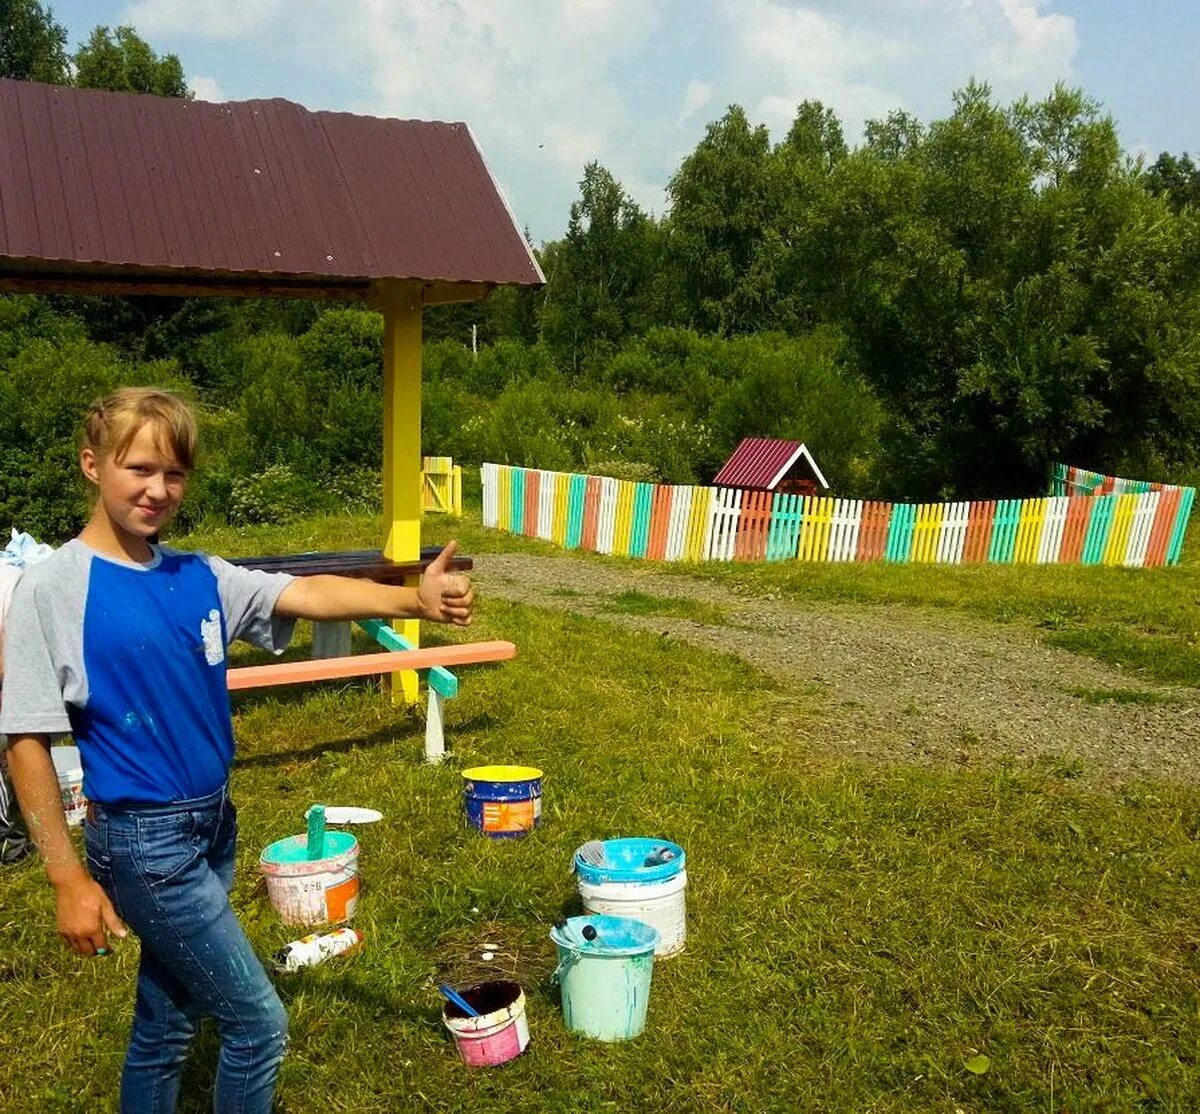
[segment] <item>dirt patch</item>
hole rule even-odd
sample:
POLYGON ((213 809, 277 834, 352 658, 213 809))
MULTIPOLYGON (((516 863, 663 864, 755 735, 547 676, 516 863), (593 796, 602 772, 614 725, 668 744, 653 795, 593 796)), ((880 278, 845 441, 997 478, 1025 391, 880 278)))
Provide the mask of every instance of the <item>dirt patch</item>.
POLYGON ((826 711, 814 729, 810 715, 787 716, 787 697, 781 700, 779 726, 812 752, 888 762, 970 765, 1004 759, 1023 761, 1049 759, 1077 766, 1084 776, 1194 778, 1200 770, 1200 694, 1194 689, 1169 687, 1142 680, 1107 665, 1042 644, 1032 629, 994 625, 953 614, 896 606, 813 605, 745 598, 713 582, 640 568, 626 569, 573 558, 507 554, 480 557, 474 574, 483 595, 589 615, 734 654, 798 692, 797 701, 811 707, 814 687, 822 694, 826 711), (612 612, 613 598, 631 590, 656 596, 695 600, 722 608, 727 621, 713 625, 676 617, 612 612), (1145 700, 1103 700, 1108 691, 1146 693, 1145 700))

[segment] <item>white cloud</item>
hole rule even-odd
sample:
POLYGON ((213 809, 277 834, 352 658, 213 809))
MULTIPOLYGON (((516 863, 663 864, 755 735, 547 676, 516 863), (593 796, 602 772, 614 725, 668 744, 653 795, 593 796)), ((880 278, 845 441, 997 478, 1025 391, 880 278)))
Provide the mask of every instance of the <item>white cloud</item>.
POLYGON ((676 123, 679 128, 698 111, 710 102, 712 95, 712 85, 694 78, 688 82, 676 123))
POLYGON ((119 22, 133 25, 144 35, 175 35, 217 40, 240 38, 262 32, 282 10, 282 0, 144 0, 134 0, 122 10, 119 22))
MULTIPOLYGON (((586 162, 599 159, 623 182, 639 168, 640 105, 635 112, 618 71, 633 61, 661 27, 666 0, 574 0, 554 5, 526 3, 522 0, 414 0, 401 6, 384 0, 363 0, 338 7, 341 17, 329 22, 319 52, 369 80, 371 93, 353 106, 356 110, 385 115, 468 120, 488 156, 518 187, 514 197, 520 217, 532 208, 531 192, 572 195, 586 162)), ((315 44, 307 52, 315 63, 315 44)))
POLYGON ((211 77, 203 75, 195 75, 188 78, 188 83, 197 100, 212 102, 220 102, 227 99, 216 80, 211 77))
POLYGON ((886 4, 857 0, 835 4, 820 1, 799 5, 782 0, 724 0, 724 12, 734 33, 730 75, 744 89, 738 94, 778 136, 789 125, 799 101, 816 98, 838 112, 850 139, 858 136, 865 121, 901 107, 935 105, 944 112, 949 93, 972 77, 989 82, 1000 99, 1047 92, 1056 80, 1071 79, 1078 39, 1073 18, 1047 10, 1044 0, 891 0, 886 4))

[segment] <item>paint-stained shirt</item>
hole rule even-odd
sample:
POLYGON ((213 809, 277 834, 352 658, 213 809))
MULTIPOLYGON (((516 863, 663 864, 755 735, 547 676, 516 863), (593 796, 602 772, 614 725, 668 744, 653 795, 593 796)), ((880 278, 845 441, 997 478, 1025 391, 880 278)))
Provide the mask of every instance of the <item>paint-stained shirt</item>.
POLYGON ((168 803, 211 794, 226 782, 234 751, 226 673, 226 648, 238 637, 278 654, 289 642, 295 621, 273 616, 275 602, 293 577, 238 568, 216 557, 153 546, 153 558, 146 566, 104 557, 76 538, 43 562, 27 570, 16 587, 7 624, 4 700, 0 710, 0 733, 8 735, 72 732, 81 754, 85 797, 107 804, 168 803))

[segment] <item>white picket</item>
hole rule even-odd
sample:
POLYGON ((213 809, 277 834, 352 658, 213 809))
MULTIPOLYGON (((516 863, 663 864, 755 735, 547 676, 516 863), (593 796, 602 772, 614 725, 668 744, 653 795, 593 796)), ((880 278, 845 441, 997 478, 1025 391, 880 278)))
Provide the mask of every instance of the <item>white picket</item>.
POLYGON ((949 563, 957 565, 962 563, 966 537, 969 528, 970 514, 970 502, 964 501, 957 504, 956 524, 952 543, 948 557, 949 563))
POLYGON ((1067 507, 1067 496, 1052 496, 1043 500, 1044 508, 1044 515, 1035 558, 1037 564, 1055 563, 1060 548, 1067 507))
POLYGON ((830 513, 830 531, 827 558, 828 562, 839 562, 841 558, 843 539, 846 532, 846 500, 834 499, 832 503, 830 513))
POLYGON ((1143 567, 1150 535, 1161 494, 1158 490, 1140 494, 1134 511, 1133 522, 1127 547, 1124 564, 1133 567, 1143 567))
POLYGON ((602 554, 612 554, 613 544, 615 529, 615 514, 617 481, 609 476, 600 479, 600 491, 596 551, 602 554))
POLYGON ((688 486, 673 486, 671 497, 671 508, 668 523, 667 543, 664 556, 667 561, 677 561, 683 556, 687 523, 689 519, 692 502, 692 488, 688 486))
POLYGON ((710 501, 708 529, 706 533, 705 555, 707 560, 732 560, 736 541, 736 528, 741 506, 742 493, 739 489, 723 488, 716 488, 710 501))
POLYGON ((558 473, 539 469, 538 518, 536 537, 548 541, 552 539, 552 532, 555 488, 558 473))
POLYGON ((495 484, 494 471, 496 466, 486 462, 481 465, 481 480, 483 496, 482 523, 484 527, 495 527, 497 523, 495 512, 495 484))
POLYGON ((850 529, 844 552, 844 560, 850 562, 855 560, 858 550, 858 544, 864 504, 862 500, 855 500, 851 502, 850 529))
POLYGON ((933 547, 933 563, 944 564, 949 562, 949 553, 952 541, 955 516, 957 504, 947 503, 942 506, 942 513, 933 547))

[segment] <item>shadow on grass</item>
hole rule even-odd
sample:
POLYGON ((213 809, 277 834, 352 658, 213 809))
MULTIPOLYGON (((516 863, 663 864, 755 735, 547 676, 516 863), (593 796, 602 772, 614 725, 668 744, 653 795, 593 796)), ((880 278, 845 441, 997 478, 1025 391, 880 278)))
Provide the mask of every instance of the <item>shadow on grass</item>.
MULTIPOLYGON (((372 732, 334 740, 320 741, 305 747, 241 756, 237 760, 238 766, 247 769, 260 768, 267 769, 318 758, 326 754, 344 754, 361 748, 367 750, 395 744, 399 738, 411 738, 416 732, 407 729, 420 726, 420 720, 408 719, 396 724, 386 725, 372 732)), ((496 729, 497 721, 490 713, 482 712, 449 727, 449 732, 464 733, 480 733, 496 729)), ((424 759, 414 759, 412 765, 426 765, 424 759)))

